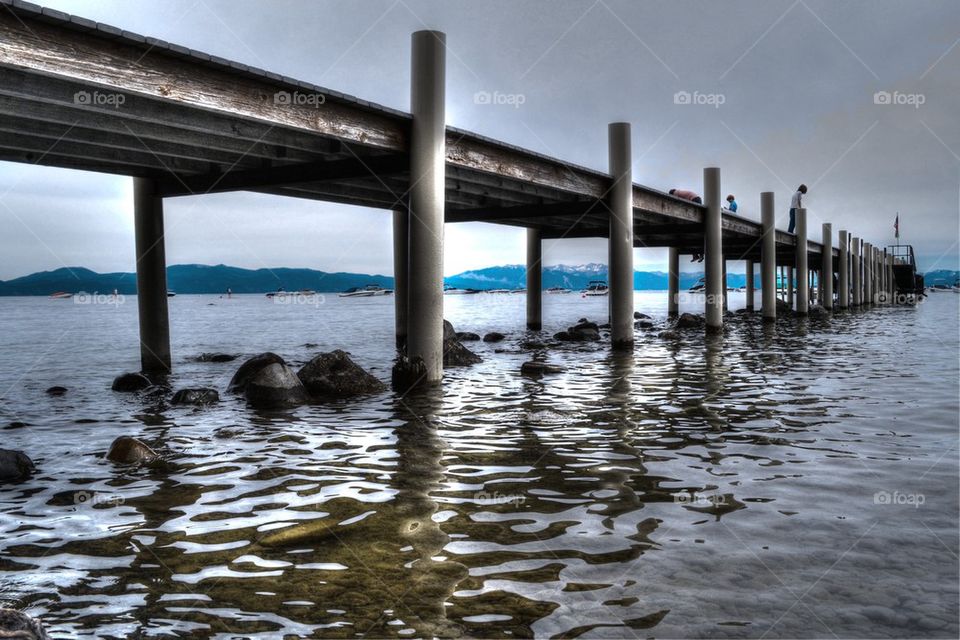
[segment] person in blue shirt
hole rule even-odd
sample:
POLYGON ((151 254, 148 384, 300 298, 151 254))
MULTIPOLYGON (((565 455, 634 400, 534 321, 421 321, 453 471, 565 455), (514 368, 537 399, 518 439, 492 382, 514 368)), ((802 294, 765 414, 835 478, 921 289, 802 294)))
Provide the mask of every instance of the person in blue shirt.
POLYGON ((738 205, 733 194, 727 196, 726 200, 728 203, 728 210, 732 212, 736 212, 738 208, 738 205))

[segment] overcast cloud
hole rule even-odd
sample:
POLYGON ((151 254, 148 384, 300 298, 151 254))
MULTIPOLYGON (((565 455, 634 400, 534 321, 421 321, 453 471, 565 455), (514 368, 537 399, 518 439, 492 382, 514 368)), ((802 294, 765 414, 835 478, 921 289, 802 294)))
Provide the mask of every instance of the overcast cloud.
MULTIPOLYGON (((811 236, 818 240, 820 221, 853 230, 878 245, 893 241, 893 219, 899 210, 904 240, 917 248, 923 269, 957 268, 960 225, 960 2, 945 1, 885 1, 759 0, 728 2, 526 1, 468 2, 401 0, 346 2, 192 0, 132 1, 48 0, 44 5, 326 86, 395 108, 409 110, 409 33, 427 27, 448 33, 448 123, 598 169, 606 169, 606 125, 614 120, 633 122, 634 180, 657 188, 684 187, 700 191, 703 166, 721 166, 724 192, 736 193, 744 216, 759 219, 759 192, 774 190, 783 228, 791 193, 801 181, 807 183, 811 236), (514 96, 519 105, 477 104, 474 95, 483 92, 514 96), (876 104, 875 92, 889 93, 922 104, 876 104), (674 104, 677 91, 714 104, 674 104)), ((392 274, 390 212, 251 194, 237 193, 166 201, 168 263, 222 263, 251 268, 283 266, 392 274)), ((134 267, 130 179, 0 162, 0 280, 67 265, 106 271, 131 271, 134 267)), ((471 223, 446 226, 446 273, 524 260, 523 230, 471 223)), ((546 263, 606 262, 604 240, 571 240, 547 244, 546 263)), ((637 250, 637 268, 664 269, 665 250, 637 250)))

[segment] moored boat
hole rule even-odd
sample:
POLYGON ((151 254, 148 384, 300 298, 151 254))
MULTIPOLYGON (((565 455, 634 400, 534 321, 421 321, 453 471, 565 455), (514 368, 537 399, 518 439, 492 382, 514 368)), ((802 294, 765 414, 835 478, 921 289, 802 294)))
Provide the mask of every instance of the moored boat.
POLYGON ((52 299, 68 299, 73 297, 73 293, 63 292, 55 292, 48 296, 52 299))
POLYGON ((388 295, 393 293, 393 291, 376 284, 370 284, 363 287, 353 287, 345 291, 338 294, 338 297, 348 298, 353 297, 370 297, 388 295))
POLYGON ((585 297, 600 296, 606 296, 609 292, 609 288, 605 280, 594 280, 589 282, 587 288, 582 291, 582 295, 585 297))

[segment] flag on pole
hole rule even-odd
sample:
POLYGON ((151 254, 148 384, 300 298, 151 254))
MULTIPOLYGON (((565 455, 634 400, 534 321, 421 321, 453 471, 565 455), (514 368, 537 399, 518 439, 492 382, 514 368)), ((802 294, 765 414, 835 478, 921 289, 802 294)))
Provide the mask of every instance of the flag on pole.
POLYGON ((897 213, 894 226, 895 232, 895 238, 899 239, 899 214, 897 213))

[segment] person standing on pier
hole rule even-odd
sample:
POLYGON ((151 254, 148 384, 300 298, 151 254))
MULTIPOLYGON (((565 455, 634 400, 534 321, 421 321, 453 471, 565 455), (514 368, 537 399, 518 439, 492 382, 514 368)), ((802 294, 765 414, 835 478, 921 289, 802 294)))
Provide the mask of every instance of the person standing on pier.
POLYGON ((790 219, 788 230, 789 233, 793 233, 795 229, 795 224, 796 210, 802 207, 802 196, 807 193, 807 186, 802 183, 792 197, 790 212, 789 211, 790 219))
POLYGON ((732 212, 737 213, 738 205, 733 194, 727 196, 726 200, 728 203, 727 209, 732 212))
MULTIPOLYGON (((669 191, 669 195, 688 200, 698 204, 702 204, 702 198, 696 193, 692 191, 674 188, 669 191)), ((703 254, 694 254, 690 262, 702 262, 704 258, 703 254)))

